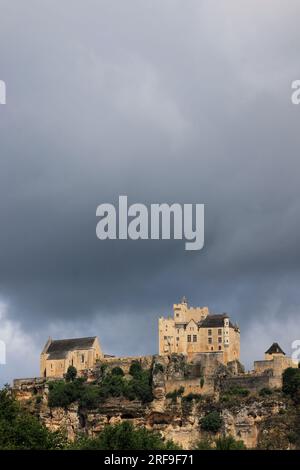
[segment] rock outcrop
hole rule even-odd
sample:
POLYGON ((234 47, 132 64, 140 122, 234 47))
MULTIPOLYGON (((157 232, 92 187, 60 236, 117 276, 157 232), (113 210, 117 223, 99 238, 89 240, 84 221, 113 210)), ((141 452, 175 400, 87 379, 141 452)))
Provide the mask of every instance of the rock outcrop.
MULTIPOLYGON (((243 440, 246 446, 250 448, 256 447, 260 439, 261 433, 265 432, 264 424, 273 416, 278 415, 286 410, 286 403, 278 392, 264 398, 253 392, 247 397, 241 397, 230 402, 222 400, 222 385, 225 381, 241 373, 241 365, 237 363, 226 366, 215 362, 214 356, 198 357, 192 362, 187 362, 183 355, 173 355, 168 357, 152 356, 138 359, 143 368, 151 369, 153 401, 146 403, 136 400, 128 400, 122 397, 106 399, 94 409, 85 409, 74 403, 66 408, 49 408, 48 403, 49 384, 45 379, 23 380, 15 381, 13 392, 17 398, 38 416, 39 420, 52 430, 63 429, 71 441, 81 432, 89 436, 95 436, 102 431, 105 425, 129 420, 137 427, 142 426, 160 432, 165 439, 171 439, 186 449, 192 448, 196 442, 207 437, 207 432, 201 429, 201 421, 209 412, 217 410, 224 420, 218 435, 231 435, 239 440, 243 440)), ((106 367, 121 367, 127 375, 133 358, 111 358, 105 363, 106 367)), ((95 382, 101 380, 102 363, 97 369, 87 372, 87 380, 95 382)))

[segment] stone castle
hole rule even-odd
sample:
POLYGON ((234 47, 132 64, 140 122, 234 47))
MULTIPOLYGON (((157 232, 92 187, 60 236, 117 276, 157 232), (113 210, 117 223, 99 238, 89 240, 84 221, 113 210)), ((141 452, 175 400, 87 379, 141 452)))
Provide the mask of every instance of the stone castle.
MULTIPOLYGON (((219 366, 225 366, 236 371, 232 380, 243 385, 248 381, 248 386, 252 387, 253 383, 273 387, 281 387, 282 372, 288 367, 297 367, 297 365, 288 357, 276 342, 266 351, 264 360, 255 360, 253 370, 246 375, 240 362, 240 330, 237 324, 232 323, 228 314, 212 314, 207 307, 190 307, 185 296, 180 303, 173 305, 173 317, 160 317, 158 322, 159 342, 159 357, 170 357, 176 355, 183 357, 186 363, 192 365, 200 365, 206 375, 212 377, 219 366)), ((69 366, 74 366, 80 374, 93 369, 100 363, 113 361, 113 363, 122 359, 107 355, 102 352, 99 339, 95 337, 55 340, 49 338, 42 351, 40 358, 40 378, 61 378, 65 376, 69 366)), ((199 379, 195 390, 193 383, 185 383, 187 392, 211 393, 214 388, 213 381, 206 380, 206 386, 199 391, 199 379)))
POLYGON ((210 313, 208 307, 189 307, 185 296, 180 303, 173 306, 174 317, 163 318, 159 318, 159 355, 168 355, 174 353, 179 353, 191 357, 197 353, 213 352, 217 351, 221 353, 223 363, 226 364, 231 361, 240 360, 240 331, 239 327, 231 322, 229 316, 226 314, 219 315, 210 313))
POLYGON ((40 378, 15 379, 12 388, 15 397, 39 417, 40 421, 52 430, 65 429, 69 440, 73 440, 80 433, 90 436, 96 436, 104 429, 105 425, 130 420, 136 426, 143 426, 159 432, 166 439, 171 439, 188 450, 196 440, 204 437, 200 425, 202 417, 217 404, 222 408, 221 412, 224 422, 223 432, 237 439, 242 439, 247 447, 254 448, 265 434, 269 421, 285 409, 286 405, 276 391, 282 387, 282 373, 287 367, 298 367, 284 352, 278 344, 274 343, 266 350, 264 359, 254 362, 253 370, 246 373, 240 361, 240 330, 230 319, 227 314, 215 315, 209 312, 208 308, 190 308, 185 298, 179 304, 175 304, 173 318, 159 318, 159 354, 135 357, 115 357, 104 354, 97 337, 56 340, 49 338, 42 351, 40 359, 40 378), (121 368, 125 378, 130 379, 130 366, 137 362, 150 373, 153 400, 146 404, 136 399, 130 401, 124 397, 111 397, 98 405, 96 409, 85 409, 78 403, 74 403, 66 408, 49 407, 48 399, 51 382, 64 378, 70 365, 76 367, 79 376, 83 377, 86 384, 100 384, 104 374, 116 368, 121 368), (234 390, 246 390, 249 395, 249 401, 238 401, 235 397, 236 405, 233 407, 219 399, 234 390), (260 391, 274 389, 270 398, 261 398, 260 391))

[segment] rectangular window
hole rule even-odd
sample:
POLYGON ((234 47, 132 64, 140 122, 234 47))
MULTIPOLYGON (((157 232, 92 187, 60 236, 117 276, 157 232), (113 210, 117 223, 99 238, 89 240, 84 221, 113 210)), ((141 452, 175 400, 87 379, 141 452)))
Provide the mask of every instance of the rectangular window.
POLYGON ((218 335, 222 335, 222 329, 218 329, 218 335))
POLYGON ((81 356, 81 363, 84 363, 85 358, 83 353, 81 356))
POLYGON ((212 334, 212 330, 210 329, 208 329, 208 336, 211 336, 212 334))
POLYGON ((222 337, 218 337, 218 343, 222 343, 222 337))
POLYGON ((197 335, 193 335, 193 342, 197 342, 197 335))
POLYGON ((187 342, 191 342, 191 335, 187 335, 187 342))
POLYGON ((179 341, 179 337, 177 337, 176 339, 177 343, 179 341))
POLYGON ((210 336, 208 339, 208 344, 212 344, 212 339, 210 336))

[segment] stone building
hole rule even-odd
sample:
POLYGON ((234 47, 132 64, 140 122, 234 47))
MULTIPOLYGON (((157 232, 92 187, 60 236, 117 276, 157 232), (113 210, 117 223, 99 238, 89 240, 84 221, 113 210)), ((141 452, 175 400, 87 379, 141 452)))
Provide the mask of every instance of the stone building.
POLYGON ((263 374, 267 374, 271 377, 270 382, 270 387, 282 387, 282 374, 284 370, 290 367, 297 368, 298 364, 292 360, 292 358, 286 356, 285 352, 281 348, 278 343, 273 343, 269 349, 265 353, 265 360, 254 361, 254 373, 258 375, 263 374))
POLYGON ((181 353, 191 357, 198 353, 213 352, 222 353, 222 362, 226 363, 240 358, 240 332, 239 327, 231 322, 228 314, 210 314, 208 307, 189 307, 187 301, 184 297, 180 304, 174 304, 173 309, 174 313, 172 317, 167 318, 163 317, 159 318, 159 355, 168 355, 172 353, 181 353))
POLYGON ((63 377, 69 366, 74 366, 79 372, 95 366, 96 362, 104 357, 101 348, 98 338, 96 337, 90 337, 70 339, 54 340, 50 337, 44 347, 40 357, 40 373, 41 377, 63 377))

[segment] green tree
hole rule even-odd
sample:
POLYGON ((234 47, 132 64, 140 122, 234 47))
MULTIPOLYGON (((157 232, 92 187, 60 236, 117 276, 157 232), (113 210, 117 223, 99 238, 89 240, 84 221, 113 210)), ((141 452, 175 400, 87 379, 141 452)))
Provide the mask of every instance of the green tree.
POLYGON ((243 450, 247 448, 242 440, 236 440, 231 436, 227 436, 225 437, 221 437, 215 440, 216 450, 243 450))
POLYGON ((133 361, 131 365, 129 370, 129 374, 134 377, 137 377, 142 373, 142 369, 141 364, 137 361, 133 361))
POLYGON ((77 369, 73 366, 72 365, 68 367, 66 375, 66 380, 67 382, 74 381, 77 375, 77 369))
POLYGON ((9 391, 6 387, 5 389, 0 390, 0 450, 6 450, 29 449, 37 450, 56 449, 64 448, 65 442, 64 436, 59 432, 51 432, 38 421, 36 417, 32 416, 29 412, 22 408, 20 404, 11 396, 9 391))
POLYGON ((147 428, 135 428, 129 421, 114 425, 106 425, 104 429, 97 438, 80 437, 75 443, 71 444, 70 448, 74 449, 95 450, 163 450, 180 449, 171 441, 164 441, 159 433, 145 429, 147 428))
POLYGON ((300 402, 300 369, 298 368, 287 368, 283 373, 282 377, 283 381, 282 391, 286 394, 290 396, 294 400, 298 402, 300 402))
POLYGON ((117 367, 112 368, 111 373, 113 375, 115 375, 124 376, 124 372, 123 372, 122 368, 117 366, 117 367))
POLYGON ((204 416, 204 417, 201 421, 201 428, 206 431, 209 431, 215 433, 219 431, 222 426, 223 422, 223 420, 219 413, 217 411, 213 411, 204 416))

